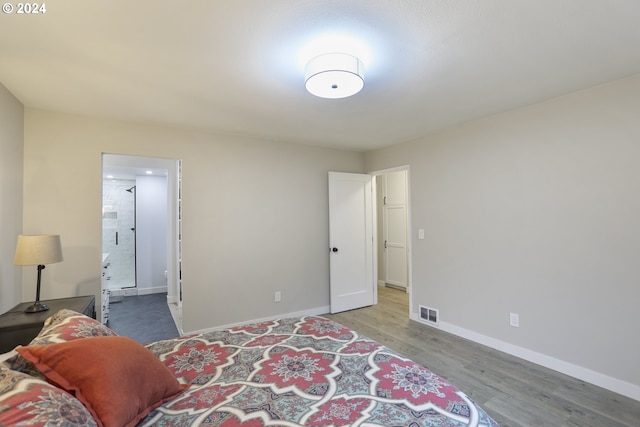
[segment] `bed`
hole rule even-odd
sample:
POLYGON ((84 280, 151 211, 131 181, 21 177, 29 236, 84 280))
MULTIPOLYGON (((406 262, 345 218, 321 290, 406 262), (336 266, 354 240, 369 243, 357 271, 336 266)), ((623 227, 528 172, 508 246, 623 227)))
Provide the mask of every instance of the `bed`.
POLYGON ((0 425, 71 426, 238 426, 251 427, 274 426, 443 426, 499 426, 488 414, 457 388, 423 367, 344 326, 323 317, 309 316, 268 321, 141 345, 127 338, 119 337, 109 328, 86 316, 63 309, 48 319, 40 334, 27 346, 18 348, 0 363, 0 425))

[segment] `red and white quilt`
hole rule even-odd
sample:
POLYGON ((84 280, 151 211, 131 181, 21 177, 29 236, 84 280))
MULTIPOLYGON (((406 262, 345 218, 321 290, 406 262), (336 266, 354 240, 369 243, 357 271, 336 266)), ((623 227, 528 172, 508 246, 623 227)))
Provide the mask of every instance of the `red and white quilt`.
POLYGON ((319 317, 304 317, 271 321, 153 343, 147 346, 181 381, 192 385, 184 394, 158 408, 147 416, 139 425, 170 426, 242 426, 251 427, 274 426, 386 426, 499 426, 486 413, 455 387, 425 368, 379 344, 333 321, 319 317))

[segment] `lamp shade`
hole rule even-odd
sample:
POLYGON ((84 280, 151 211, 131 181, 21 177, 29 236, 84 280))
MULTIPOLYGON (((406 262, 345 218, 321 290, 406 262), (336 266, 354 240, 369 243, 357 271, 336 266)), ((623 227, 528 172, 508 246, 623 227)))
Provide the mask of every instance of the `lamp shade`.
POLYGON ((318 56, 308 62, 305 71, 305 85, 307 90, 313 95, 324 98, 344 98, 357 94, 364 86, 364 67, 362 63, 358 58, 348 54, 338 53, 331 53, 318 56))
POLYGON ((18 238, 14 260, 14 264, 23 266, 36 265, 44 265, 63 261, 60 237, 59 235, 44 234, 42 235, 19 235, 18 238))

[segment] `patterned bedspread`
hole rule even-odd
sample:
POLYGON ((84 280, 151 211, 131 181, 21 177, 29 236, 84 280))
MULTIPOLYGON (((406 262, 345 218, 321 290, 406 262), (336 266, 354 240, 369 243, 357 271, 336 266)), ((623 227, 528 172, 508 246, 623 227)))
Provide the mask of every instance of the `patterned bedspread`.
POLYGON ((139 425, 170 426, 319 426, 497 426, 496 422, 464 394, 435 374, 385 347, 337 323, 321 317, 304 317, 272 321, 152 343, 147 346, 175 375, 181 382, 192 384, 187 392, 150 413, 139 425))

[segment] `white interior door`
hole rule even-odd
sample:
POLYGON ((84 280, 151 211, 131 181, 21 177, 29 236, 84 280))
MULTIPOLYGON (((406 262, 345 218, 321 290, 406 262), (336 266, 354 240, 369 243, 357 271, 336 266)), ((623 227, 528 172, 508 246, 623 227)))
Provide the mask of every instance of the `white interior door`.
POLYGON ((384 225, 383 229, 384 241, 385 283, 399 287, 407 288, 408 284, 407 215, 407 186, 406 171, 400 171, 385 175, 384 181, 385 185, 384 192, 385 197, 384 210, 384 225))
POLYGON ((406 208, 403 206, 385 206, 385 228, 386 232, 385 249, 385 253, 386 275, 385 282, 392 285, 406 288, 408 283, 407 276, 407 262, 406 225, 406 208))
POLYGON ((373 213, 373 180, 371 175, 347 173, 329 172, 329 210, 330 232, 330 301, 332 313, 354 309, 374 304, 375 296, 373 213))

